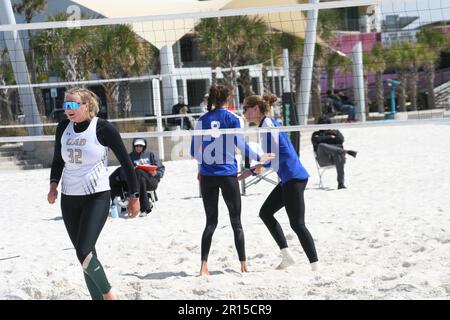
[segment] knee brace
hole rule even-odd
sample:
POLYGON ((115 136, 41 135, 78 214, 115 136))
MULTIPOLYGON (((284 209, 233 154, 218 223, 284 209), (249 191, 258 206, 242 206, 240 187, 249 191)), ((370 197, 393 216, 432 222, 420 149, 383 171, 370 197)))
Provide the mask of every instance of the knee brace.
POLYGON ((84 271, 98 288, 103 295, 109 292, 111 288, 103 268, 100 262, 95 255, 91 252, 85 259, 82 264, 84 271))
POLYGON ((91 296, 92 300, 103 300, 103 296, 100 290, 90 277, 84 272, 83 273, 87 287, 91 296))

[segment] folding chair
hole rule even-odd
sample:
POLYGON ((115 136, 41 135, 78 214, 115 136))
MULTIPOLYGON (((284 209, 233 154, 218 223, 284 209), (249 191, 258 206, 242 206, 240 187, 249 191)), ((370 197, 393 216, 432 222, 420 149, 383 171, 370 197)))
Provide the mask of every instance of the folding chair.
MULTIPOLYGON (((262 180, 263 180, 270 183, 274 185, 276 185, 280 182, 272 179, 267 176, 274 172, 271 168, 261 175, 254 176, 246 180, 242 180, 241 183, 241 194, 245 196, 246 194, 247 189, 253 185, 255 185, 261 181, 262 180)), ((241 162, 241 171, 242 171, 250 167, 249 163, 248 165, 248 162, 246 166, 245 160, 241 162)))
MULTIPOLYGON (((120 215, 128 215, 128 198, 127 200, 128 195, 127 192, 122 189, 122 195, 120 200, 115 203, 112 203, 112 205, 118 205, 121 209, 120 215)), ((149 206, 152 211, 156 208, 156 203, 158 200, 158 198, 155 190, 151 191, 147 191, 148 196, 149 200, 149 206)))
POLYGON ((334 164, 320 165, 320 164, 317 158, 317 154, 314 150, 313 152, 316 165, 319 177, 319 188, 324 189, 323 181, 322 178, 325 172, 330 169, 335 169, 335 165, 334 164))

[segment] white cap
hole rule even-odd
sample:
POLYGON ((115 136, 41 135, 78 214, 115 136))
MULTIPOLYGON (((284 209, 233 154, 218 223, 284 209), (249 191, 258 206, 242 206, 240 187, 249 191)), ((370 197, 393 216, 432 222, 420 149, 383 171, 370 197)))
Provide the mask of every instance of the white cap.
POLYGON ((144 139, 136 139, 133 144, 135 145, 133 146, 139 146, 137 145, 145 146, 146 144, 144 139))

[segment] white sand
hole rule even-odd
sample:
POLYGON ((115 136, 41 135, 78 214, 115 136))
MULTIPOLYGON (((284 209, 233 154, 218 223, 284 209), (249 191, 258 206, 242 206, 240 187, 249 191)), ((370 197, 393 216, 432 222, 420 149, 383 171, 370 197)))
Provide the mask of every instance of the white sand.
MULTIPOLYGON (((194 161, 166 162, 166 174, 158 190, 159 199, 156 209, 148 217, 133 219, 109 219, 97 243, 97 251, 111 283, 122 299, 447 299, 450 295, 450 164, 450 125, 424 125, 420 126, 385 127, 341 130, 346 138, 345 147, 359 151, 356 159, 349 157, 346 166, 346 190, 336 190, 336 172, 331 170, 325 174, 325 185, 332 190, 317 189, 318 178, 310 144, 302 145, 302 162, 312 175, 306 192, 307 224, 315 240, 320 262, 320 271, 313 273, 297 238, 289 226, 284 209, 277 214, 297 261, 296 265, 285 271, 274 270, 280 259, 279 249, 258 216, 259 208, 273 187, 264 181, 249 190, 249 195, 243 198, 242 216, 250 273, 241 274, 225 204, 221 200, 219 224, 214 236, 209 261, 211 277, 199 277, 200 241, 205 219, 196 178, 196 165, 194 161)), ((49 169, 30 171, 0 171, 0 192, 3 196, 0 218, 0 299, 89 299, 80 267, 60 216, 60 204, 48 205, 47 200, 49 169)))

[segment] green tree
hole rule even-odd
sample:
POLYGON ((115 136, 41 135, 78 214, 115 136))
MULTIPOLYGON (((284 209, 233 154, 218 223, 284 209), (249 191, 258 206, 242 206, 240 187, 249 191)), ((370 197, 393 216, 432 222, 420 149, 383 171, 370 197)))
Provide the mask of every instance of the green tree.
POLYGON ((344 73, 350 69, 351 65, 351 60, 346 56, 334 50, 329 50, 325 57, 324 66, 327 73, 327 84, 328 90, 334 90, 335 80, 335 76, 337 69, 344 73))
MULTIPOLYGON (((126 25, 115 25, 111 26, 106 26, 96 27, 95 31, 92 35, 92 40, 90 49, 88 53, 89 60, 89 64, 94 72, 104 79, 110 79, 126 77, 138 74, 149 69, 152 59, 151 53, 155 51, 151 49, 149 44, 137 36, 130 26, 126 25)), ((102 84, 105 91, 109 115, 113 118, 118 117, 119 87, 119 82, 108 82, 102 84)), ((128 115, 131 110, 131 100, 129 97, 129 84, 123 83, 124 88, 122 93, 123 105, 122 113, 128 115)))
MULTIPOLYGON (((0 86, 11 85, 15 83, 14 76, 11 64, 6 50, 0 50, 0 86)), ((14 90, 12 89, 0 89, 0 120, 2 121, 9 122, 13 121, 13 115, 11 107, 11 96, 14 90)))
POLYGON ((276 35, 274 43, 274 55, 277 57, 282 57, 282 50, 287 48, 289 53, 290 71, 290 75, 289 75, 292 87, 294 90, 294 92, 300 90, 301 61, 302 60, 297 57, 301 57, 303 53, 304 43, 304 39, 294 35, 284 32, 276 35))
POLYGON ((418 99, 418 92, 419 72, 419 68, 424 65, 424 59, 428 59, 427 58, 428 53, 424 51, 422 46, 414 43, 403 43, 401 46, 402 50, 406 53, 407 57, 407 61, 406 68, 409 75, 408 79, 409 81, 408 89, 411 105, 411 111, 417 111, 418 99))
MULTIPOLYGON (((43 30, 36 34, 34 38, 36 52, 38 56, 43 74, 53 74, 64 79, 69 82, 85 80, 89 77, 90 70, 88 64, 88 53, 90 49, 92 40, 92 36, 94 28, 90 27, 86 28, 62 28, 43 30)), ((65 13, 59 13, 48 18, 48 21, 66 21, 70 16, 65 13)), ((88 18, 85 15, 81 18, 88 18)))
POLYGON ((326 68, 327 57, 331 51, 329 45, 329 44, 334 42, 335 38, 335 31, 340 29, 342 26, 342 18, 339 10, 329 9, 327 10, 319 10, 317 28, 318 41, 315 48, 314 64, 312 77, 311 92, 311 104, 312 114, 316 120, 322 114, 321 92, 320 81, 322 71, 326 68))
POLYGON ((199 41, 200 48, 205 58, 210 62, 212 67, 230 68, 230 71, 224 72, 224 83, 232 89, 236 88, 237 82, 237 74, 235 69, 237 66, 258 63, 270 59, 270 50, 272 47, 273 37, 268 35, 269 29, 263 19, 256 17, 251 18, 242 16, 230 17, 204 19, 196 26, 195 31, 199 41))
POLYGON ((384 86, 382 76, 386 68, 386 61, 385 63, 386 51, 380 44, 376 44, 372 49, 369 54, 364 55, 364 65, 369 72, 375 72, 376 92, 376 100, 377 108, 378 112, 383 114, 385 110, 384 101, 384 86))
POLYGON ((388 66, 394 69, 398 76, 398 80, 400 83, 397 89, 398 95, 399 107, 400 111, 405 112, 407 111, 406 106, 406 102, 407 96, 406 91, 408 70, 409 58, 408 53, 403 50, 403 43, 395 43, 389 47, 386 52, 386 61, 388 66))
POLYGON ((440 52, 444 49, 448 49, 449 43, 448 37, 442 30, 438 29, 433 29, 429 27, 425 27, 417 34, 418 44, 422 46, 424 51, 428 53, 424 57, 423 65, 426 76, 428 97, 428 106, 431 110, 435 108, 435 95, 434 91, 435 71, 436 64, 439 60, 440 56, 440 52))

